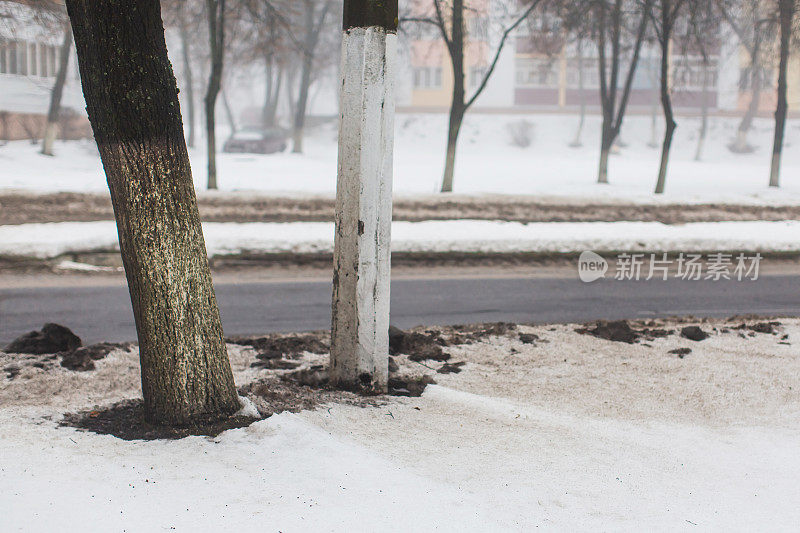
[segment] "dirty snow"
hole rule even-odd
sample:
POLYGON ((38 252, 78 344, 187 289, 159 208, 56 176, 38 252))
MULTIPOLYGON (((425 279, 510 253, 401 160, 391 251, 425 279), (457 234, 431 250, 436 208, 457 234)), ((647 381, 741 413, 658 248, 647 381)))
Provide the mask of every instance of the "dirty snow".
MULTIPOLYGON (((754 153, 737 155, 727 149, 739 123, 737 118, 711 117, 704 161, 693 161, 699 118, 679 117, 666 193, 658 198, 653 194, 659 161, 659 150, 646 146, 651 137, 649 116, 627 116, 621 139, 628 145, 610 160, 610 185, 595 185, 599 148, 600 116, 588 116, 581 150, 568 147, 573 138, 579 117, 566 115, 494 115, 467 114, 460 142, 454 191, 465 195, 505 194, 644 202, 710 202, 800 204, 800 152, 794 148, 800 141, 800 122, 791 119, 787 127, 781 190, 767 188, 773 124, 769 119, 757 119, 750 140, 757 147, 754 153), (510 123, 529 122, 533 145, 522 149, 511 144, 508 129, 510 123)), ((218 154, 219 187, 221 191, 254 190, 275 194, 334 194, 337 161, 335 121, 308 132, 305 154, 218 154)), ((37 191, 107 191, 107 187, 99 156, 92 141, 57 143, 57 157, 41 157, 36 146, 22 140, 0 147, 0 189, 19 189, 37 191)), ((396 121, 397 132, 394 169, 394 192, 401 195, 429 194, 438 191, 444 159, 447 119, 446 115, 422 114, 399 114, 396 121)), ((202 191, 206 181, 205 152, 199 148, 190 152, 196 187, 202 191)))
MULTIPOLYGON (((796 451, 800 443, 800 358, 792 345, 800 335, 800 319, 783 320, 778 335, 754 334, 729 329, 739 322, 710 321, 700 324, 712 336, 699 344, 674 335, 631 346, 577 334, 571 325, 520 328, 542 338, 534 344, 522 344, 514 334, 450 349, 454 361, 467 361, 461 374, 441 375, 421 398, 398 399, 374 408, 335 405, 294 415, 284 414, 213 438, 193 437, 178 441, 130 442, 54 426, 63 412, 136 395, 136 353, 118 352, 98 363, 98 371, 86 374, 28 369, 14 380, 0 381, 0 486, 0 510, 4 530, 47 531, 171 530, 186 531, 342 530, 355 531, 496 531, 541 529, 560 531, 792 531, 800 521, 800 463, 796 451), (666 352, 679 346, 694 350, 682 360, 666 352)), ((252 353, 232 347, 232 362, 239 385, 260 375, 246 365, 252 353)), ((681 327, 667 322, 658 327, 681 327)))

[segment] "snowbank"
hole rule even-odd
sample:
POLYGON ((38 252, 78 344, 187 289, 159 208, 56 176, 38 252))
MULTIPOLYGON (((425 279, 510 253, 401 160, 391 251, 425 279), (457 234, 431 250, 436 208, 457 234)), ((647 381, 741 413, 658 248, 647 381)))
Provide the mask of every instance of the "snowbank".
MULTIPOLYGON (((627 145, 610 162, 610 185, 595 184, 598 160, 600 117, 588 116, 583 149, 569 148, 579 118, 566 115, 490 115, 468 114, 461 137, 455 179, 455 192, 463 194, 496 194, 529 195, 644 202, 710 202, 800 204, 800 151, 791 148, 800 142, 800 124, 795 120, 789 121, 782 173, 782 188, 778 191, 767 188, 772 138, 772 120, 757 119, 750 139, 757 151, 735 156, 725 146, 734 138, 738 121, 734 118, 712 117, 703 162, 693 161, 699 118, 679 118, 665 196, 653 196, 660 151, 647 146, 651 136, 649 116, 628 116, 621 137, 627 145), (531 122, 533 145, 525 149, 510 145, 508 125, 523 120, 531 122)), ((310 130, 303 155, 287 153, 270 155, 218 154, 219 187, 222 191, 251 190, 274 194, 335 194, 337 155, 335 123, 310 130)), ((56 158, 43 157, 28 142, 14 142, 0 148, 0 188, 42 191, 106 191, 107 187, 96 147, 90 142, 58 143, 56 158)), ((394 183, 394 193, 404 195, 429 194, 438 191, 444 160, 447 120, 445 115, 401 115, 397 117, 394 183)), ((197 190, 206 188, 205 152, 192 150, 191 157, 197 190)))
MULTIPOLYGON (((335 404, 296 415, 284 414, 213 438, 193 437, 177 441, 130 442, 56 426, 62 412, 135 395, 138 378, 137 354, 119 352, 99 362, 96 372, 77 374, 59 368, 48 372, 32 367, 10 382, 0 375, 0 513, 4 531, 154 531, 163 530, 194 531, 530 531, 538 527, 549 531, 793 531, 800 522, 800 461, 796 452, 800 443, 800 364, 795 345, 800 334, 800 320, 784 320, 777 333, 740 337, 735 322, 714 321, 700 324, 712 337, 699 343, 673 335, 629 346, 575 333, 575 325, 522 327, 541 339, 525 345, 513 334, 448 349, 454 360, 467 362, 460 374, 436 375, 437 382, 420 398, 394 398, 376 408, 335 404), (694 351, 681 360, 667 351, 688 346, 694 351)), ((238 384, 258 376, 243 352, 231 354, 238 384)), ((682 324, 661 323, 657 326, 673 329, 682 324)))
MULTIPOLYGON (((525 252, 638 251, 702 251, 731 250, 777 252, 800 251, 800 221, 765 222, 761 221, 716 222, 669 225, 656 222, 524 223, 492 221, 458 220, 454 221, 397 222, 392 225, 393 252, 481 252, 498 253, 525 252)), ((210 256, 236 254, 244 252, 267 253, 285 252, 298 253, 332 252, 333 247, 334 223, 297 222, 289 223, 203 223, 207 248, 210 256)), ((99 222, 31 224, 0 226, 0 255, 14 255, 50 258, 66 253, 118 249, 116 226, 111 220, 99 222)))

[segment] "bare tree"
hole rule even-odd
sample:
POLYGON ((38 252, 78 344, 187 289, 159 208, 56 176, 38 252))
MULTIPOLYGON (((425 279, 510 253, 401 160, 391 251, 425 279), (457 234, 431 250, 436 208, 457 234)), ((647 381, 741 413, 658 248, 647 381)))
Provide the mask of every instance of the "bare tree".
POLYGON ((753 150, 746 138, 760 107, 762 91, 772 82, 766 75, 770 45, 774 37, 776 22, 775 17, 765 15, 765 3, 761 0, 715 0, 722 17, 737 37, 742 48, 746 51, 749 63, 740 76, 740 89, 750 91, 750 101, 739 125, 736 139, 729 149, 736 153, 747 153, 753 150))
POLYGON ((465 23, 465 12, 477 10, 466 5, 464 0, 432 0, 432 5, 428 13, 414 13, 403 17, 402 22, 430 24, 437 28, 446 46, 451 63, 454 80, 449 117, 448 134, 444 174, 440 192, 452 192, 453 188, 457 143, 464 117, 469 109, 483 92, 496 67, 504 47, 509 37, 517 28, 536 8, 542 0, 525 0, 519 12, 503 17, 507 22, 501 31, 499 40, 489 61, 487 69, 471 97, 467 97, 465 85, 465 51, 469 38, 465 23))
POLYGON ((208 159, 207 168, 208 177, 207 186, 209 190, 217 189, 216 146, 216 119, 215 115, 217 98, 220 92, 223 74, 225 51, 225 34, 226 0, 206 0, 206 7, 208 22, 209 47, 211 60, 211 65, 205 99, 206 130, 208 159))
POLYGON ((51 93, 51 98, 43 140, 41 154, 51 156, 54 154, 53 149, 58 130, 61 108, 61 102, 67 77, 68 67, 72 46, 72 30, 68 23, 64 25, 64 33, 63 42, 59 51, 59 65, 54 84, 51 93))
POLYGON ((779 187, 781 161, 788 108, 787 96, 789 55, 793 34, 793 24, 798 8, 798 0, 777 0, 777 7, 780 32, 779 66, 778 71, 777 105, 775 113, 775 130, 769 182, 770 187, 779 187))
POLYGON ((118 228, 121 253, 128 282, 139 341, 142 386, 146 417, 155 424, 184 425, 227 417, 240 407, 227 354, 201 227, 180 112, 177 86, 167 54, 159 0, 66 0, 73 29, 87 109, 107 177, 118 228))
POLYGON ((601 140, 601 150, 598 174, 598 183, 608 183, 608 160, 611 149, 621 130, 642 46, 645 39, 649 15, 653 0, 634 1, 626 0, 594 0, 590 7, 595 28, 600 84, 600 96, 603 118, 601 140), (620 93, 620 78, 626 54, 628 56, 627 71, 620 93))
POLYGON ((702 158, 703 152, 708 130, 712 80, 717 80, 712 71, 717 65, 712 65, 712 55, 718 55, 720 44, 720 28, 721 24, 720 15, 715 2, 703 0, 689 0, 686 4, 686 20, 685 31, 676 39, 675 46, 683 56, 687 56, 690 52, 701 55, 702 64, 701 119, 694 159, 699 162, 702 158))
POLYGON ((310 88, 313 80, 313 70, 317 49, 326 19, 334 3, 330 0, 303 0, 303 26, 304 34, 299 48, 302 58, 299 86, 299 92, 294 113, 293 132, 293 153, 302 153, 304 132, 310 88))
POLYGON ((676 24, 684 6, 686 0, 656 0, 650 12, 660 52, 660 73, 659 77, 660 89, 660 98, 666 127, 663 141, 661 159, 656 187, 655 194, 663 194, 665 186, 671 146, 677 125, 674 116, 670 88, 670 49, 676 24))
POLYGON ((184 102, 187 113, 185 121, 188 125, 188 146, 192 148, 195 146, 197 137, 197 119, 195 85, 195 64, 198 54, 196 50, 199 39, 206 34, 203 30, 204 4, 202 0, 162 0, 162 13, 165 25, 170 26, 176 29, 181 43, 181 70, 182 80, 181 87, 185 94, 184 102))

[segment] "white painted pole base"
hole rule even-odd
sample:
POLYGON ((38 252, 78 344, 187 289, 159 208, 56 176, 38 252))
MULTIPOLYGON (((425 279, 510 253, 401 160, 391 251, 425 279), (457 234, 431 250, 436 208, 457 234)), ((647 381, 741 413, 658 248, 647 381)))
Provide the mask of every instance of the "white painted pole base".
POLYGON ((392 176, 394 120, 394 67, 396 51, 396 35, 378 27, 348 29, 343 36, 341 73, 342 77, 335 235, 330 374, 332 383, 340 387, 368 392, 386 392, 388 378, 388 339, 390 284, 390 239, 392 208, 392 176))

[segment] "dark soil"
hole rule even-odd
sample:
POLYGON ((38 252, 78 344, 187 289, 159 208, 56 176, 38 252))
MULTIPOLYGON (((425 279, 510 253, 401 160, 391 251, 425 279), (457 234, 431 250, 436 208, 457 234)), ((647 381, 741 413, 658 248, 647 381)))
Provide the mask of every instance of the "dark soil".
POLYGON ((81 339, 77 336, 68 328, 64 326, 47 322, 40 331, 32 331, 21 336, 16 339, 3 350, 7 353, 32 354, 38 355, 43 354, 51 354, 59 352, 70 351, 77 349, 82 345, 81 339))
POLYGON ((146 421, 144 415, 144 405, 142 400, 126 400, 105 408, 66 414, 59 425, 72 427, 104 435, 111 435, 126 441, 138 440, 179 439, 195 435, 214 437, 227 430, 247 426, 258 419, 246 417, 230 417, 224 420, 198 424, 193 426, 177 428, 154 425, 146 421))
POLYGON ((256 352, 260 360, 278 359, 282 357, 296 358, 304 353, 325 354, 329 352, 329 332, 316 332, 305 334, 274 334, 258 337, 234 337, 225 339, 227 343, 252 347, 256 352))
POLYGON ((491 323, 486 324, 460 325, 406 332, 394 327, 390 327, 390 354, 395 355, 407 355, 409 360, 417 362, 428 361, 446 362, 452 357, 443 348, 449 346, 471 344, 492 336, 504 336, 516 330, 516 325, 507 323, 491 323))
POLYGON ((771 322, 760 322, 751 324, 743 323, 733 329, 742 330, 747 330, 758 333, 778 335, 777 327, 781 326, 781 323, 777 321, 773 321, 771 322))
POLYGON ((628 321, 621 320, 619 321, 599 321, 594 323, 593 327, 587 326, 574 330, 578 333, 593 336, 603 339, 616 342, 621 342, 632 344, 642 340, 651 341, 657 338, 662 338, 674 334, 674 331, 657 327, 658 323, 654 321, 650 321, 644 324, 638 323, 636 328, 632 327, 628 321))
POLYGON ((123 440, 173 440, 193 436, 205 436, 214 437, 227 430, 248 426, 254 422, 282 412, 298 412, 317 408, 321 405, 337 403, 362 407, 375 407, 386 403, 379 397, 365 397, 342 391, 307 387, 273 377, 251 383, 239 389, 239 394, 250 399, 258 410, 260 417, 233 416, 221 421, 211 421, 190 426, 177 428, 154 425, 145 420, 143 400, 129 400, 117 403, 111 406, 82 412, 66 414, 60 424, 61 426, 72 427, 100 434, 112 435, 123 440))
POLYGON ((690 340, 698 342, 702 341, 708 338, 709 334, 697 326, 689 326, 681 329, 681 336, 690 340))
POLYGON ((134 345, 131 343, 100 343, 80 348, 75 350, 58 354, 61 358, 61 366, 70 370, 77 371, 91 371, 95 369, 94 361, 100 360, 104 358, 113 351, 119 349, 130 350, 134 345))
MULTIPOLYGON (((342 392, 330 386, 328 369, 322 365, 315 365, 311 367, 283 374, 280 379, 285 382, 299 386, 322 391, 335 392, 342 392)), ((408 396, 417 397, 421 396, 427 385, 436 383, 431 377, 423 375, 402 375, 395 373, 390 373, 388 384, 388 396, 408 396)), ((375 394, 368 389, 361 391, 350 391, 360 397, 373 398, 380 398, 381 394, 375 394)))
POLYGON ((692 354, 692 349, 688 348, 680 348, 672 350, 671 349, 668 353, 673 355, 677 355, 680 359, 683 359, 687 354, 688 356, 691 352, 692 354))
POLYGON ((436 373, 443 374, 460 373, 462 369, 466 362, 455 362, 453 363, 446 363, 436 371, 438 372, 436 373))

